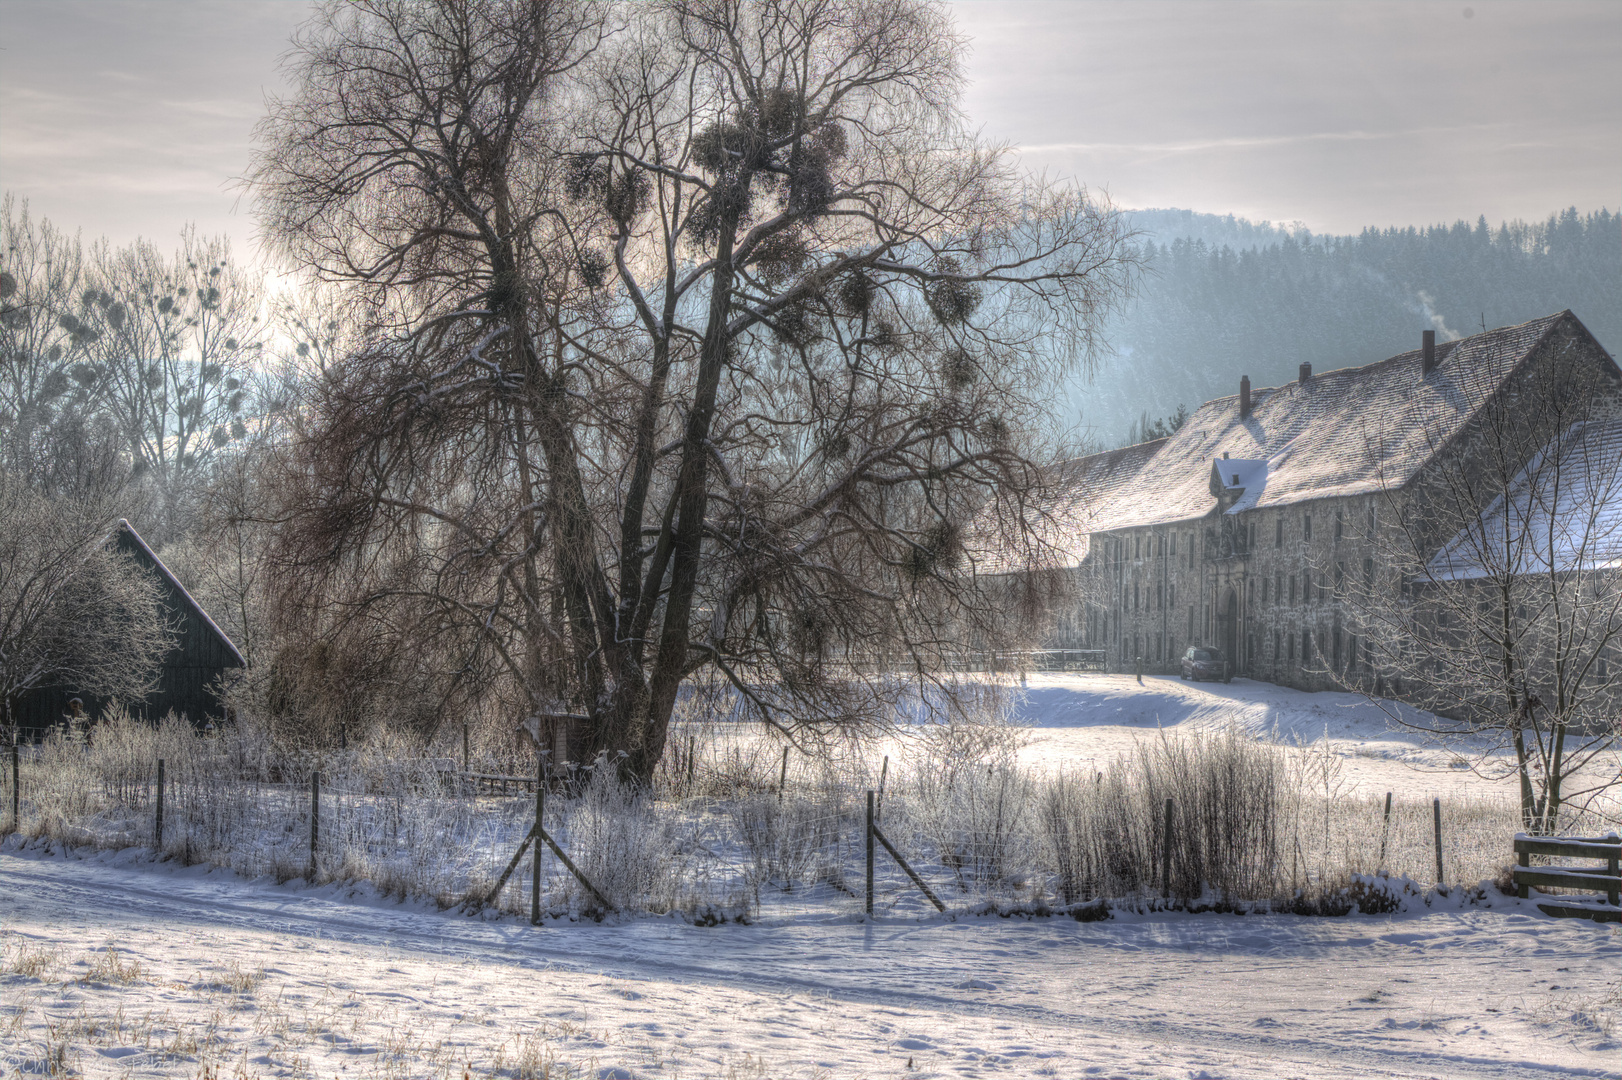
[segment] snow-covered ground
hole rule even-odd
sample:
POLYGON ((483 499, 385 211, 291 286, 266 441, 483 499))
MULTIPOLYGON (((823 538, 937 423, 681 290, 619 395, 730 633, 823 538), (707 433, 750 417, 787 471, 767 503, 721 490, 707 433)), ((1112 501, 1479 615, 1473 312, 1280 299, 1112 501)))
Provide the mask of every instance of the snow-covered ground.
MULTIPOLYGON (((1029 742, 1020 755, 1025 764, 1099 766, 1161 729, 1173 733, 1207 732, 1236 727, 1263 739, 1290 745, 1309 744, 1328 738, 1329 746, 1344 758, 1343 775, 1348 793, 1395 792, 1398 797, 1471 794, 1515 796, 1513 780, 1487 780, 1467 766, 1471 743, 1442 744, 1426 730, 1435 719, 1426 713, 1391 701, 1374 703, 1359 694, 1311 693, 1248 679, 1236 679, 1231 683, 1183 681, 1174 676, 1145 676, 1142 687, 1129 675, 1083 674, 1033 674, 1013 709, 1010 722, 1023 729, 1029 742)), ((1508 759, 1502 759, 1485 770, 1497 774, 1508 769, 1508 759)))
POLYGON ((582 1077, 1372 1077, 1622 1076, 1616 1029, 1622 940, 1612 928, 1546 918, 1509 897, 1466 909, 1441 898, 1424 914, 1324 918, 1159 914, 1083 924, 1067 919, 835 920, 702 928, 667 919, 540 928, 377 900, 369 891, 297 888, 146 861, 138 853, 45 854, 9 839, 0 851, 0 1064, 6 1076, 42 1074, 55 1055, 64 1076, 582 1077))

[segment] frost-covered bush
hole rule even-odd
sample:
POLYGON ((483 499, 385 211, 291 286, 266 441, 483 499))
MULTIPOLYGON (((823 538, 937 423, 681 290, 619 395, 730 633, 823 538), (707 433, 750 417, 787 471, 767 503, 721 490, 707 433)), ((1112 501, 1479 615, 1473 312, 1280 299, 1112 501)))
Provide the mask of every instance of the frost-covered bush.
POLYGON ((1280 895, 1283 885, 1278 876, 1280 833, 1293 792, 1279 751, 1236 733, 1141 742, 1134 753, 1115 761, 1103 772, 1064 771, 1043 784, 1040 815, 1059 898, 1067 903, 1098 896, 1126 896, 1162 889, 1166 799, 1172 800, 1170 892, 1186 900, 1210 892, 1226 899, 1265 899, 1280 895))
POLYGON ((731 806, 731 818, 749 860, 748 877, 754 893, 767 884, 787 892, 800 885, 827 879, 837 871, 841 836, 856 824, 852 815, 843 814, 838 801, 827 797, 828 791, 812 789, 779 799, 776 795, 754 795, 735 800, 731 806))
MULTIPOLYGON (((620 781, 613 769, 600 760, 578 797, 559 805, 564 824, 560 831, 573 860, 588 880, 618 909, 664 911, 678 905, 677 889, 670 867, 675 848, 673 821, 644 793, 620 781)), ((599 903, 570 877, 565 886, 571 908, 595 911, 599 903)))

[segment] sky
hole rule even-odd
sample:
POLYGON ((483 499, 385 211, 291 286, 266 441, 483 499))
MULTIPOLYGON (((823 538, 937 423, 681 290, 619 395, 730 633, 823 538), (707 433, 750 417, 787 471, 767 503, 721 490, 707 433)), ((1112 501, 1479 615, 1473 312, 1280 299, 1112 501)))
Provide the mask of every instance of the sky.
MULTIPOLYGON (((951 5, 971 46, 965 109, 987 139, 1014 146, 1029 169, 1085 184, 1127 208, 1176 207, 1307 226, 1317 233, 1469 219, 1539 219, 1563 207, 1618 209, 1622 197, 1622 2, 1432 3, 1003 2, 964 0, 951 5)), ((298 0, 0 0, 0 187, 59 224, 123 244, 138 236, 171 242, 185 222, 231 237, 239 256, 256 251, 250 199, 233 183, 247 168, 253 130, 268 94, 286 93, 276 62, 309 6, 298 0)))

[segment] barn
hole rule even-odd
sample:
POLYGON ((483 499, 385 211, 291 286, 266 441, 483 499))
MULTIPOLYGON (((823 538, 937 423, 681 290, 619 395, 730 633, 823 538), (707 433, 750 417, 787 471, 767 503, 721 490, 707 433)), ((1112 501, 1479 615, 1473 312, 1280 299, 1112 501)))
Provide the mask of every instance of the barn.
MULTIPOLYGON (((219 692, 229 671, 246 667, 244 659, 232 641, 197 602, 127 520, 121 520, 110 542, 151 574, 159 587, 171 620, 177 630, 176 645, 165 658, 155 691, 142 702, 125 703, 133 714, 156 721, 172 711, 199 726, 225 715, 219 692)), ((20 728, 38 733, 62 722, 74 697, 79 699, 90 716, 99 716, 109 702, 78 690, 75 686, 60 684, 36 688, 18 697, 12 706, 20 728)))

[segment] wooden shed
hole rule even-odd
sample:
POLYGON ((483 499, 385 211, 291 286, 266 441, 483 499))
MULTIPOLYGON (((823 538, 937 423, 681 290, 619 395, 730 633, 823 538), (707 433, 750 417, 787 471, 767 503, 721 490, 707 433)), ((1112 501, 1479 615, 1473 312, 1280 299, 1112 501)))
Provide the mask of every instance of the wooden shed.
MULTIPOLYGON (((227 671, 245 667, 245 660, 232 641, 197 602, 127 520, 121 520, 110 542, 152 574, 162 593, 171 622, 177 629, 176 644, 164 659, 156 688, 144 701, 124 703, 134 714, 156 722, 172 711, 201 727, 211 719, 221 719, 226 711, 218 693, 227 671)), ((89 716, 98 717, 110 702, 82 692, 70 684, 39 687, 18 697, 13 705, 19 726, 37 732, 63 722, 73 698, 79 698, 89 716)))

